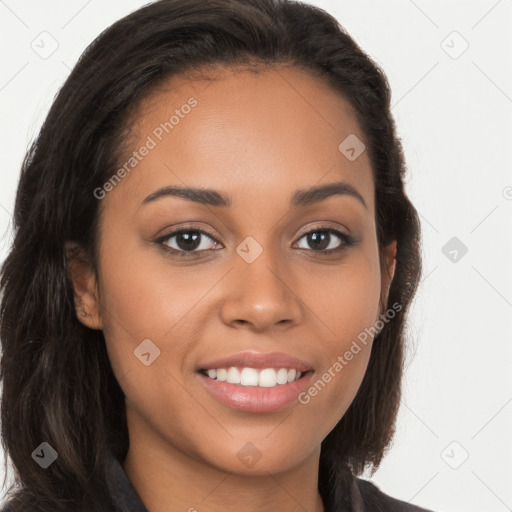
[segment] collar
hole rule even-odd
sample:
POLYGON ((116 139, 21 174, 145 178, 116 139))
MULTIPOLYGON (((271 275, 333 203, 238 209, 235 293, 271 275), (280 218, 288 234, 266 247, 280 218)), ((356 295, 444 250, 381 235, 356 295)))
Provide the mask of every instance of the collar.
POLYGON ((120 461, 115 457, 113 453, 109 451, 108 456, 106 484, 112 501, 114 505, 112 512, 148 512, 148 511, 127 475, 120 461))

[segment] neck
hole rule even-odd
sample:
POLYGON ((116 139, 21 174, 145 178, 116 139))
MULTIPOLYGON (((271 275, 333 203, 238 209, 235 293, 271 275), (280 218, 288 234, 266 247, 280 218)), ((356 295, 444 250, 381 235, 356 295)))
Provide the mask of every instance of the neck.
POLYGON ((223 471, 200 457, 193 458, 148 430, 144 430, 139 424, 136 429, 129 429, 130 437, 130 447, 123 465, 127 475, 149 512, 215 512, 219 510, 226 512, 243 510, 251 512, 294 512, 299 509, 310 512, 324 512, 324 505, 318 490, 318 474, 320 447, 297 466, 279 473, 250 474, 250 475, 223 471))

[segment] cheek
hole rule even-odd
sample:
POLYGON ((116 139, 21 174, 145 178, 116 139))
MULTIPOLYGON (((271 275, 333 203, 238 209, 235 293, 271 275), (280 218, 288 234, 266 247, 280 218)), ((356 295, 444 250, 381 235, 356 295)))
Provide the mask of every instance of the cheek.
POLYGON ((380 270, 377 258, 361 252, 355 258, 347 261, 347 265, 332 272, 328 279, 323 278, 321 285, 311 288, 307 301, 320 320, 319 324, 325 334, 320 341, 322 350, 322 365, 311 385, 300 400, 304 405, 310 406, 314 409, 318 406, 318 411, 311 414, 319 424, 326 422, 326 410, 333 427, 346 411, 356 395, 366 371, 371 352, 376 323, 379 318, 380 270))
POLYGON ((122 247, 119 241, 113 238, 103 243, 101 250, 100 287, 102 314, 107 351, 116 378, 126 397, 127 404, 131 405, 131 412, 145 419, 157 431, 159 426, 175 425, 176 430, 191 430, 186 420, 187 414, 194 406, 185 390, 179 368, 187 358, 190 347, 190 326, 193 315, 186 315, 204 293, 204 286, 194 285, 194 279, 181 269, 172 269, 164 263, 152 263, 136 243, 132 245, 125 242, 122 247))
POLYGON ((112 238, 102 244, 101 251, 100 285, 101 305, 103 310, 104 328, 105 336, 110 339, 125 339, 140 343, 145 338, 163 339, 182 318, 186 321, 187 314, 204 293, 209 284, 194 278, 193 267, 177 266, 171 267, 161 255, 157 254, 157 248, 143 247, 147 242, 137 240, 134 236, 134 240, 112 238))
POLYGON ((350 345, 351 340, 356 339, 359 334, 375 324, 379 317, 379 303, 381 288, 381 278, 379 264, 376 249, 355 252, 341 266, 321 269, 318 273, 308 272, 301 294, 305 299, 305 303, 313 312, 323 333, 325 353, 332 356, 333 352, 344 352, 350 345))
MULTIPOLYGON (((186 314, 193 303, 197 301, 198 294, 190 284, 194 280, 189 280, 189 287, 182 279, 176 280, 175 272, 159 263, 153 264, 149 263, 147 251, 141 250, 141 242, 114 235, 121 230, 109 229, 113 236, 101 244, 99 276, 101 312, 103 323, 103 330, 107 348, 112 366, 117 377, 121 377, 129 372, 137 373, 144 369, 154 372, 158 364, 152 364, 146 368, 143 354, 150 352, 149 361, 168 355, 161 341, 181 328, 182 323, 186 323, 186 314)), ((186 338, 179 338, 173 346, 173 356, 178 356, 186 351, 186 338)), ((179 357, 172 357, 172 361, 180 361, 179 357)))
POLYGON ((372 339, 360 326, 364 325, 365 316, 359 312, 360 317, 346 317, 350 324, 345 324, 336 338, 324 343, 323 349, 322 365, 316 372, 309 386, 298 398, 299 402, 308 409, 308 416, 314 427, 322 431, 326 425, 330 428, 325 435, 335 426, 344 415, 355 397, 358 391, 366 371, 371 353, 372 339))

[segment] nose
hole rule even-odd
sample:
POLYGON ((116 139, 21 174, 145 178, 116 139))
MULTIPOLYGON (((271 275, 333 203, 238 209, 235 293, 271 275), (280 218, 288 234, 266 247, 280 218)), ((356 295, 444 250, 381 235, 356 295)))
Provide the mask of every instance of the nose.
POLYGON ((234 257, 234 268, 229 272, 225 286, 225 294, 221 310, 222 319, 227 325, 234 326, 249 325, 253 331, 263 331, 279 326, 288 328, 301 322, 303 314, 303 304, 297 292, 297 287, 296 277, 285 261, 279 260, 270 248, 264 250, 255 260, 249 263, 237 254, 234 257))

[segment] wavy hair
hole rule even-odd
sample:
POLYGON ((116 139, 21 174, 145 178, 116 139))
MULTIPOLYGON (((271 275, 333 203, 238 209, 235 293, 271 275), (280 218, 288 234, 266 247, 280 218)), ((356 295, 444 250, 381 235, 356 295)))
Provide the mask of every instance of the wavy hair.
POLYGON ((127 455, 128 441, 124 395, 112 371, 102 331, 90 330, 77 320, 73 287, 66 270, 65 240, 79 242, 95 260, 100 201, 93 194, 116 170, 126 141, 125 127, 135 106, 162 82, 172 76, 217 66, 265 68, 282 64, 297 67, 328 83, 353 105, 364 136, 374 176, 378 248, 382 264, 384 246, 397 239, 396 266, 388 297, 381 297, 382 311, 388 301, 402 306, 375 337, 367 370, 353 402, 335 427, 321 443, 319 490, 323 496, 335 483, 346 482, 368 469, 376 470, 393 436, 400 399, 408 309, 416 291, 421 273, 419 216, 404 191, 405 163, 390 106, 390 87, 383 71, 353 40, 335 18, 319 8, 291 0, 160 0, 137 10, 107 28, 87 47, 59 92, 38 135, 23 161, 14 208, 14 241, 1 270, 0 338, 2 351, 0 374, 3 390, 1 409, 1 433, 5 456, 12 460, 16 479, 9 489, 11 511, 78 510, 98 510, 109 500, 105 482, 106 448, 121 460, 127 455), (45 440, 58 452, 58 462, 41 471, 30 455, 45 440))

